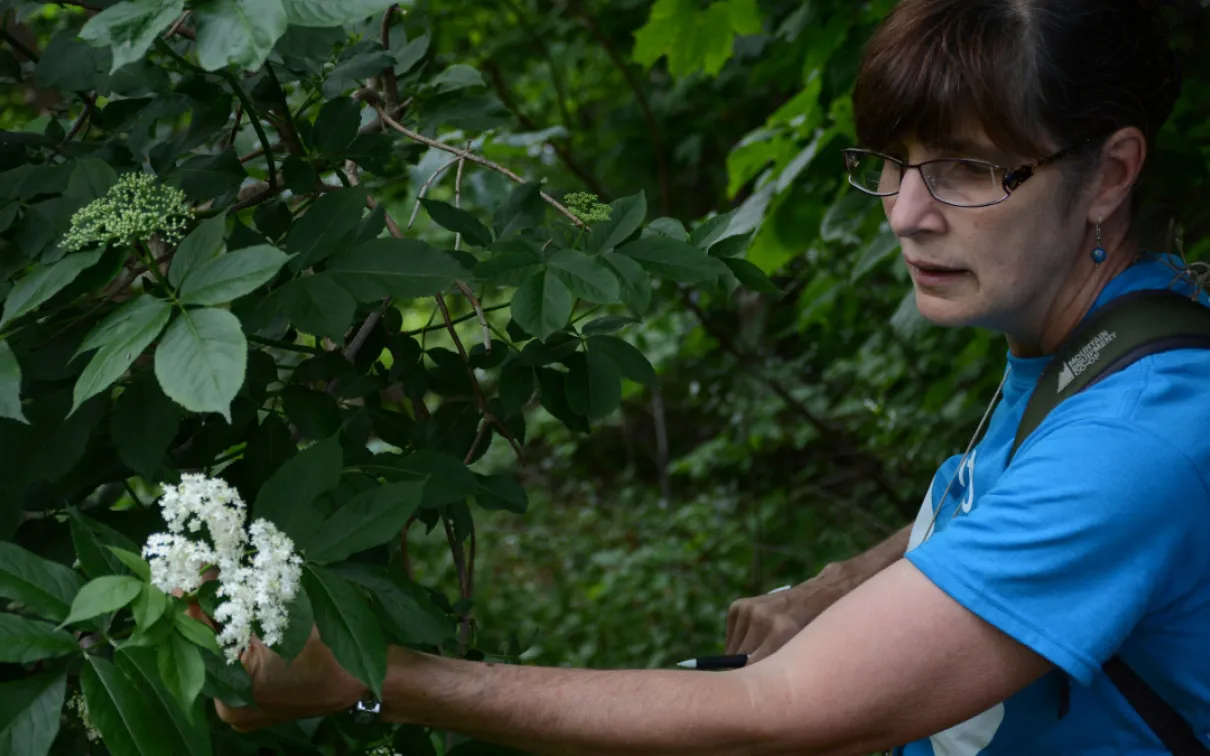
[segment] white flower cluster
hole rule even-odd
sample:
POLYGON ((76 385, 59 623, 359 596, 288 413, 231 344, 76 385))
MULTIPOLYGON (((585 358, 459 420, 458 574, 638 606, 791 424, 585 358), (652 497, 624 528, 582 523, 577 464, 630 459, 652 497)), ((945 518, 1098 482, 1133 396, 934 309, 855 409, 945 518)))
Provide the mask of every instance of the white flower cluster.
POLYGON ((186 196, 180 189, 160 184, 152 174, 133 172, 122 175, 106 195, 91 202, 73 215, 70 228, 63 238, 62 247, 69 251, 76 251, 95 243, 104 246, 111 243, 130 244, 157 235, 168 244, 175 244, 182 238, 188 221, 193 217, 193 210, 186 203, 186 196))
POLYGON ((262 641, 268 645, 279 643, 288 623, 286 607, 296 594, 300 583, 302 559, 294 552, 294 543, 271 523, 259 518, 245 532, 246 506, 238 492, 223 481, 198 474, 184 474, 178 486, 166 486, 159 503, 170 532, 151 534, 143 550, 151 568, 151 582, 165 592, 177 590, 187 593, 195 591, 203 583, 202 573, 208 566, 218 567, 218 596, 224 600, 217 607, 214 619, 224 626, 217 639, 224 648, 229 662, 237 661, 250 642, 254 621, 260 628, 262 641), (200 534, 204 526, 211 542, 193 540, 185 534, 200 534), (246 557, 249 544, 254 551, 249 562, 246 557))
POLYGON ((366 756, 403 756, 388 745, 380 745, 374 747, 367 752, 366 756))
POLYGON ((84 730, 88 741, 93 742, 97 741, 101 739, 101 734, 95 727, 89 715, 89 711, 86 701, 81 692, 77 691, 73 695, 68 702, 68 708, 76 713, 84 730))

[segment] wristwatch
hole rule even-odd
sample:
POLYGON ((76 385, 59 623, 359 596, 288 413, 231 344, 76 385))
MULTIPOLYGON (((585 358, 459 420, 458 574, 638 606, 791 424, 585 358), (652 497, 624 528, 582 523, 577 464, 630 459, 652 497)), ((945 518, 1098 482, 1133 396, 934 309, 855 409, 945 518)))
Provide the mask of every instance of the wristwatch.
POLYGON ((381 712, 381 702, 374 696, 372 692, 367 691, 366 695, 356 702, 349 712, 354 722, 360 725, 367 725, 376 722, 380 718, 381 712))

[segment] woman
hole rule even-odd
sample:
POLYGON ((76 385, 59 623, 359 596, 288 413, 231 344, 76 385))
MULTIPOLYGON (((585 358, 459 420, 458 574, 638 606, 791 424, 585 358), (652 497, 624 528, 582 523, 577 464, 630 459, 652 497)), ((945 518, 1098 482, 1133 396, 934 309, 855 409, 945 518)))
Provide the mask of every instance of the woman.
MULTIPOLYGON (((447 728, 540 753, 743 754, 780 753, 863 753, 904 744, 907 755, 1163 753, 1159 741, 1104 678, 1099 665, 1117 652, 1200 733, 1210 731, 1210 511, 1204 472, 1210 468, 1210 405, 1198 399, 1210 352, 1183 349, 1146 358, 1059 406, 1006 466, 1008 451, 1026 401, 1050 355, 1089 313, 1129 291, 1169 286, 1173 273, 1161 258, 1142 254, 1131 233, 1135 186, 1156 133, 1167 118, 1179 90, 1174 65, 1152 13, 1136 0, 903 0, 869 44, 853 99, 861 150, 845 154, 851 184, 882 199, 913 278, 919 310, 935 324, 992 328, 1008 337, 1009 367, 991 420, 977 448, 942 465, 927 496, 906 557, 869 567, 865 580, 772 654, 734 673, 591 671, 498 666, 440 659, 393 647, 381 711, 386 718, 447 728)), ((347 708, 365 694, 316 640, 290 668, 261 647, 247 657, 261 711, 223 709, 224 719, 241 728, 347 708)))

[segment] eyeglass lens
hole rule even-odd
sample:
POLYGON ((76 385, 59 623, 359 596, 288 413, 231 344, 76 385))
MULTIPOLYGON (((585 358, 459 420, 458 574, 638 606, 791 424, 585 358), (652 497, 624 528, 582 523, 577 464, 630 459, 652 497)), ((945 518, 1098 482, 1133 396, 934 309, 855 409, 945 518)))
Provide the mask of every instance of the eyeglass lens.
MULTIPOLYGON (((945 159, 929 162, 919 168, 932 195, 941 201, 960 206, 976 206, 997 202, 1006 196, 999 170, 994 166, 977 161, 960 159, 945 159)), ((902 165, 877 155, 850 152, 848 159, 850 181, 857 189, 879 196, 888 196, 900 191, 904 169, 902 165)))

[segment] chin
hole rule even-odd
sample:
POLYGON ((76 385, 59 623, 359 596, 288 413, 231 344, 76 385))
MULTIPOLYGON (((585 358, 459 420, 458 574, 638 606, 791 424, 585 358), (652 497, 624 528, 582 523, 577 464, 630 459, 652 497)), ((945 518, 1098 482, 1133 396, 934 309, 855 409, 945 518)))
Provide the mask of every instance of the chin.
POLYGON ((936 326, 953 328, 964 327, 976 324, 979 320, 979 311, 963 298, 953 299, 941 297, 922 291, 917 287, 915 294, 917 309, 924 318, 936 326))

